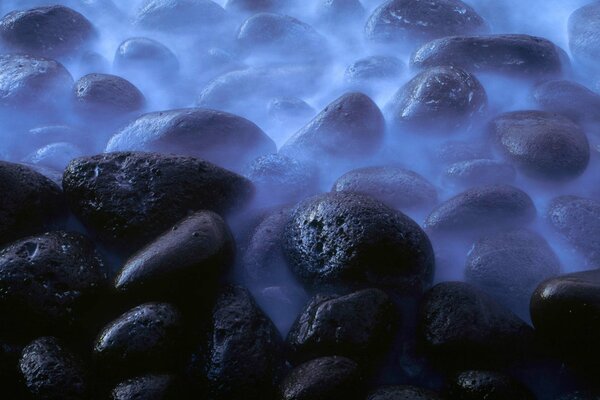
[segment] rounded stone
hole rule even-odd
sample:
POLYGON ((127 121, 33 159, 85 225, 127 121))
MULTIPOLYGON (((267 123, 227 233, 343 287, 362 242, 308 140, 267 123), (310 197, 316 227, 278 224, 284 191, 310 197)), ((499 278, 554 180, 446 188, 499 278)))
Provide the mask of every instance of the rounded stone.
POLYGON ((516 177, 516 169, 510 164, 506 162, 489 159, 472 159, 474 160, 462 161, 449 165, 445 172, 444 176, 448 181, 457 186, 468 187, 494 184, 509 184, 515 181, 516 177))
POLYGON ((65 168, 72 159, 79 157, 83 155, 83 151, 73 144, 64 142, 60 142, 56 143, 52 143, 38 149, 21 160, 24 162, 33 165, 37 165, 61 171, 65 168))
POLYGON ((396 57, 390 56, 369 56, 355 61, 347 67, 344 73, 345 80, 349 83, 364 83, 391 80, 398 80, 406 70, 406 66, 401 60, 396 57))
POLYGON ((139 111, 144 107, 145 99, 143 95, 132 83, 118 76, 112 75, 93 73, 81 77, 75 84, 73 90, 73 97, 76 107, 89 115, 97 117, 99 113, 102 114, 108 114, 113 117, 116 115, 133 113, 139 111))
POLYGON ((179 62, 177 58, 170 49, 161 43, 152 39, 141 37, 134 37, 123 41, 118 47, 114 59, 113 66, 116 71, 125 73, 136 74, 144 74, 145 76, 161 78, 173 78, 173 74, 177 73, 179 69, 179 62))
POLYGON ((448 392, 450 398, 458 400, 478 400, 482 399, 491 400, 503 400, 507 399, 522 400, 535 400, 536 397, 522 384, 509 376, 494 371, 468 370, 457 374, 451 381, 449 385, 448 392))
POLYGON ((132 378, 120 383, 111 391, 111 400, 176 400, 184 398, 183 391, 181 387, 181 382, 172 375, 166 375, 150 374, 132 378))
POLYGON ((595 122, 600 121, 600 95, 580 84, 573 81, 565 80, 550 80, 542 83, 536 86, 533 92, 533 97, 536 103, 543 109, 550 112, 559 113, 579 122, 595 122))
POLYGON ((142 28, 155 31, 160 31, 172 33, 188 33, 209 32, 213 29, 217 29, 227 22, 227 14, 223 8, 214 1, 206 0, 145 0, 138 9, 135 16, 134 24, 142 28))
POLYGON ((441 400, 442 398, 435 392, 425 389, 417 387, 404 385, 406 386, 386 386, 373 391, 368 395, 367 400, 441 400))
POLYGON ((598 70, 597 60, 600 55, 600 2, 594 1, 574 11, 570 16, 568 20, 568 26, 569 46, 572 54, 576 61, 580 63, 584 66, 594 70, 598 70))

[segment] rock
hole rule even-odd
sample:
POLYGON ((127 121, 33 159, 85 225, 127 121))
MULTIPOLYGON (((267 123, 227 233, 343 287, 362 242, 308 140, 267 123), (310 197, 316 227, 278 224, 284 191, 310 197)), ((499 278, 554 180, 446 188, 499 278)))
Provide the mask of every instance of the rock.
POLYGON ((43 115, 51 113, 67 101, 70 90, 73 84, 73 79, 63 65, 53 60, 22 55, 9 54, 0 56, 0 108, 10 112, 16 110, 25 112, 28 110, 38 112, 43 115))
POLYGON ((133 376, 137 373, 149 371, 161 372, 170 370, 179 364, 181 360, 181 340, 183 328, 182 316, 175 307, 167 303, 146 303, 133 308, 106 325, 101 331, 94 343, 93 354, 98 367, 106 374, 120 377, 133 376))
POLYGON ((515 181, 516 177, 516 170, 512 165, 506 162, 489 159, 472 159, 474 160, 463 161, 452 164, 446 169, 444 176, 448 181, 457 186, 468 187, 494 184, 509 184, 515 181))
POLYGON ((288 139, 280 150, 282 154, 299 158, 351 160, 356 161, 357 157, 364 158, 374 154, 379 148, 382 143, 385 129, 385 123, 382 113, 374 102, 367 96, 361 93, 346 93, 331 103, 310 122, 288 139))
POLYGON ((34 334, 38 332, 55 331, 62 333, 78 327, 98 297, 106 282, 106 273, 103 263, 95 249, 93 243, 80 234, 57 231, 18 240, 0 250, 0 307, 5 323, 3 333, 14 331, 21 336, 34 334))
POLYGON ((28 145, 21 151, 29 151, 33 147, 44 147, 47 145, 55 143, 64 142, 74 144, 80 146, 87 140, 88 142, 90 138, 85 136, 79 129, 65 125, 47 125, 30 129, 22 133, 23 139, 28 145))
POLYGON ((39 7, 23 11, 13 11, 3 17, 0 21, 0 40, 12 51, 36 56, 53 58, 69 56, 79 51, 95 37, 95 30, 92 24, 81 14, 70 8, 60 5, 55 5, 46 7, 39 7))
POLYGON ((24 348, 19 363, 21 374, 30 393, 35 399, 60 399, 71 400, 88 399, 88 383, 81 361, 57 339, 53 337, 43 337, 35 340, 24 348))
POLYGON ((313 27, 290 16, 271 13, 259 13, 251 16, 241 25, 237 33, 237 45, 247 56, 256 57, 272 61, 307 62, 312 59, 322 59, 328 51, 325 39, 313 27))
POLYGON ((307 400, 336 399, 355 400, 362 399, 363 385, 358 365, 353 361, 345 357, 334 356, 318 358, 304 363, 292 370, 280 385, 280 399, 285 400, 307 400))
POLYGON ((389 288, 406 293, 418 293, 431 283, 435 265, 433 251, 428 237, 414 221, 405 215, 386 206, 378 200, 361 194, 338 192, 315 196, 300 203, 293 212, 285 231, 284 250, 292 270, 299 279, 311 288, 324 288, 331 287, 339 289, 376 286, 389 288))
POLYGON ((434 392, 424 389, 412 386, 386 386, 373 391, 368 395, 367 400, 441 400, 440 396, 434 392))
MULTIPOLYGON (((529 300, 533 292, 541 281, 560 274, 561 267, 557 257, 544 238, 532 231, 519 229, 499 233, 481 238, 473 245, 467 257, 465 273, 466 281, 480 288, 505 306, 519 314, 528 309, 529 300)), ((522 314, 528 315, 528 311, 522 314)))
POLYGON ((168 78, 172 80, 179 70, 179 62, 176 56, 166 46, 159 42, 152 39, 140 37, 134 37, 123 41, 118 47, 114 58, 113 69, 119 73, 128 74, 133 76, 141 74, 146 78, 164 79, 168 78))
POLYGON ((218 298, 212 313, 212 326, 206 358, 206 377, 208 381, 209 398, 220 399, 265 399, 270 397, 275 377, 282 365, 281 352, 281 339, 275 327, 258 307, 249 293, 240 287, 229 287, 218 298))
POLYGON ((600 232, 600 202, 592 199, 574 196, 559 196, 551 201, 547 211, 547 219, 551 226, 566 239, 568 243, 584 255, 595 269, 600 261, 600 243, 595 239, 600 232))
POLYGON ((392 43, 397 44, 422 42, 441 37, 479 33, 487 31, 487 25, 474 9, 459 0, 388 0, 379 6, 371 15, 366 23, 365 30, 367 38, 375 41, 392 43))
POLYGON ((574 11, 570 16, 568 22, 568 27, 569 45, 571 53, 576 61, 584 66, 594 70, 598 68, 597 60, 600 55, 600 2, 594 1, 574 11))
POLYGON ((136 12, 134 24, 142 28, 149 30, 173 33, 196 33, 201 32, 208 33, 220 28, 227 20, 227 14, 223 8, 214 1, 206 0, 145 0, 136 12))
POLYGON ((132 84, 128 81, 118 76, 103 74, 93 73, 84 76, 77 81, 73 89, 73 97, 76 107, 89 116, 96 117, 100 115, 109 115, 113 118, 118 115, 125 115, 140 111, 144 107, 145 99, 142 93, 132 84))
POLYGON ((173 400, 182 399, 183 393, 180 382, 173 375, 164 375, 150 374, 126 380, 115 387, 111 394, 111 400, 173 400))
POLYGON ((600 95, 592 91, 586 87, 573 81, 565 80, 550 80, 542 83, 536 86, 533 93, 533 97, 536 103, 543 109, 550 112, 562 114, 578 122, 595 122, 600 121, 600 95))
POLYGON ((460 373, 454 377, 450 383, 448 390, 450 398, 458 400, 478 400, 482 399, 491 400, 503 400, 507 399, 522 400, 535 400, 536 397, 524 386, 519 382, 508 376, 497 372, 476 370, 468 370, 460 373))
POLYGON ((243 70, 247 68, 243 62, 237 58, 237 55, 218 47, 212 47, 205 50, 203 49, 201 54, 196 59, 200 65, 197 69, 198 74, 206 78, 213 78, 228 72, 239 70, 243 70))
POLYGON ((445 165, 449 165, 463 161, 468 161, 478 159, 485 159, 490 158, 491 154, 489 150, 481 143, 466 142, 454 140, 444 142, 436 148, 432 155, 432 159, 435 163, 440 162, 445 165))
POLYGON ((226 273, 233 262, 234 248, 233 238, 228 226, 218 214, 210 211, 200 211, 182 220, 128 259, 116 277, 114 285, 119 292, 138 293, 146 299, 159 298, 163 295, 177 298, 183 296, 187 298, 194 293, 200 293, 211 288, 218 283, 218 279, 226 273))
POLYGON ((533 329, 507 309, 498 304, 482 292, 468 284, 460 282, 443 282, 435 286, 427 292, 422 300, 419 315, 418 339, 433 362, 437 363, 445 369, 455 366, 459 368, 470 368, 484 366, 493 366, 520 360, 527 356, 533 345, 533 329))
POLYGON ((433 210, 427 218, 424 225, 425 230, 434 234, 454 234, 461 233, 470 235, 484 233, 494 229, 498 229, 518 227, 529 224, 536 218, 536 210, 531 198, 521 190, 509 185, 476 186, 461 193, 441 204, 433 210))
POLYGON ((353 170, 338 178, 333 185, 332 192, 352 192, 365 194, 376 198, 390 207, 401 210, 410 210, 434 206, 437 201, 437 189, 423 177, 415 172, 400 167, 390 166, 382 167, 369 167, 353 170))
POLYGON ((83 151, 76 146, 72 144, 64 142, 59 142, 50 144, 38 149, 22 160, 28 164, 44 166, 50 168, 60 171, 64 170, 64 169, 72 159, 83 156, 83 151))
POLYGON ((252 184, 243 177, 204 161, 190 157, 162 155, 154 153, 122 152, 105 154, 73 160, 66 169, 63 180, 63 187, 71 209, 83 223, 94 231, 100 239, 121 248, 138 249, 193 211, 206 209, 221 213, 226 213, 245 205, 253 193, 252 184))
POLYGON ((320 0, 316 6, 316 13, 320 22, 330 27, 328 28, 340 28, 340 22, 345 23, 361 22, 365 14, 365 9, 359 0, 320 0))
POLYGON ((290 120, 295 119, 302 121, 305 121, 315 116, 316 112, 312 107, 300 98, 290 97, 278 97, 271 100, 267 106, 267 111, 270 118, 279 122, 285 123, 290 120))
POLYGON ((445 133, 451 133, 459 129, 466 128, 473 124, 478 117, 482 117, 487 107, 487 96, 484 88, 475 76, 459 68, 443 66, 428 69, 420 73, 398 90, 386 107, 392 121, 398 128, 413 131, 441 131, 445 133))
POLYGON ((250 121, 239 116, 224 112, 206 109, 192 108, 155 112, 149 113, 141 116, 122 129, 111 138, 106 148, 106 152, 125 151, 152 151, 166 154, 170 153, 198 157, 227 168, 239 170, 258 156, 276 152, 276 145, 260 128, 250 121))
POLYGON ((317 357, 337 355, 344 356, 371 365, 377 362, 389 349, 399 324, 399 316, 389 296, 379 289, 365 289, 345 296, 329 295, 318 295, 312 298, 291 327, 287 337, 287 346, 294 361, 306 361, 317 357))
POLYGON ((489 72, 524 78, 535 79, 545 76, 552 76, 559 75, 569 68, 568 59, 561 49, 547 39, 521 34, 503 34, 501 35, 467 36, 444 37, 425 44, 414 53, 411 59, 411 66, 419 68, 427 68, 446 65, 450 65, 462 68, 473 73, 484 72, 489 72))
POLYGON ((406 70, 406 66, 401 60, 396 57, 390 56, 369 56, 355 61, 346 68, 344 75, 346 82, 353 84, 365 83, 392 80, 398 80, 406 70))
POLYGON ((600 395, 594 394, 594 392, 584 391, 576 391, 563 395, 556 399, 557 400, 598 400, 600 399, 600 395))
POLYGON ((270 12, 275 10, 281 7, 287 1, 277 0, 227 0, 225 7, 227 11, 228 10, 239 11, 251 13, 262 12, 270 12))
POLYGON ((305 161, 299 161, 281 154, 271 154, 259 157, 250 164, 247 168, 244 176, 253 182, 257 190, 257 197, 260 201, 261 206, 295 203, 311 195, 316 194, 319 190, 319 172, 315 165, 305 161))
POLYGON ((60 189, 54 182, 28 167, 22 165, 0 161, 0 190, 3 194, 0 199, 0 246, 23 237, 60 227, 66 215, 66 205, 60 189))
POLYGON ((534 178, 552 181, 564 181, 573 179, 581 175, 587 168, 590 156, 589 144, 586 136, 582 129, 568 118, 555 114, 539 111, 516 111, 502 114, 495 118, 489 123, 488 131, 499 152, 522 172, 534 178))
POLYGON ((559 276, 548 280, 540 284, 532 296, 530 306, 531 318, 537 334, 546 345, 549 350, 570 362, 594 370, 598 368, 599 362, 600 348, 596 339, 596 333, 600 328, 600 270, 592 270, 559 276))

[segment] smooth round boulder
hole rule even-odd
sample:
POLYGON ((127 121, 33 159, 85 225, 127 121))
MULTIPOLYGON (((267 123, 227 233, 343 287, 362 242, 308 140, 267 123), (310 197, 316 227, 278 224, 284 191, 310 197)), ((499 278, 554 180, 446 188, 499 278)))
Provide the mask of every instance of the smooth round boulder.
POLYGON ((227 287, 218 298, 212 311, 212 323, 206 356, 205 376, 208 383, 208 397, 216 399, 259 399, 270 398, 273 390, 273 383, 277 373, 283 364, 282 353, 282 341, 276 328, 257 305, 247 290, 239 287, 227 287))
POLYGON ((516 111, 499 115, 488 124, 488 133, 500 154, 507 160, 513 163, 521 172, 535 179, 558 182, 571 180, 581 175, 587 168, 590 157, 590 148, 588 140, 581 127, 569 119, 560 115, 541 111, 516 111))
POLYGON ((163 44, 155 40, 142 37, 135 37, 124 40, 118 47, 113 62, 113 68, 118 72, 135 76, 141 74, 145 77, 153 77, 161 79, 167 78, 172 80, 179 70, 179 61, 173 52, 163 44))
POLYGON ((81 14, 70 8, 60 5, 54 5, 46 7, 39 7, 23 11, 13 11, 4 16, 0 21, 0 41, 12 51, 41 57, 56 58, 72 55, 80 50, 94 38, 95 30, 92 24, 81 14))
POLYGON ((191 108, 148 113, 141 116, 123 128, 110 139, 106 148, 106 152, 129 151, 140 151, 159 152, 165 154, 177 154, 198 157, 221 166, 235 170, 240 170, 257 157, 276 152, 276 147, 274 143, 257 125, 246 119, 236 115, 225 112, 207 109, 191 108))
POLYGON ((548 40, 543 38, 519 34, 504 34, 500 35, 466 36, 443 37, 424 44, 412 55, 410 65, 417 68, 429 68, 439 66, 449 65, 462 68, 473 73, 488 72, 530 79, 538 79, 544 76, 554 76, 559 75, 569 68, 569 63, 564 51, 548 40))
POLYGON ((532 222, 536 217, 537 212, 532 200, 526 192, 509 185, 492 185, 490 186, 480 186, 469 189, 455 196, 436 207, 428 216, 424 225, 425 230, 433 234, 458 234, 477 235, 491 230, 524 226, 532 222))
POLYGON ((111 391, 111 400, 175 400, 182 399, 182 395, 181 383, 174 376, 165 374, 161 375, 155 374, 150 374, 132 378, 120 383, 111 391))
POLYGON ((12 243, 0 250, 0 308, 6 322, 4 329, 27 335, 37 332, 54 331, 63 332, 78 326, 86 315, 106 283, 106 273, 103 262, 96 251, 93 243, 81 234, 56 231, 37 236, 32 236, 12 243))
POLYGON ((468 370, 458 374, 451 380, 447 391, 450 398, 457 400, 479 400, 483 399, 490 400, 503 400, 507 399, 522 400, 535 400, 536 398, 524 385, 512 378, 504 374, 492 371, 474 370, 468 370))
POLYGON ((233 262, 234 246, 232 234, 224 220, 216 213, 209 211, 200 211, 180 221, 127 260, 115 279, 114 286, 119 292, 139 295, 147 300, 164 296, 177 298, 183 296, 187 298, 193 294, 208 290, 218 283, 218 279, 226 273, 233 262))
POLYGON ((365 158, 375 153, 382 144, 385 130, 385 120, 379 108, 368 96, 357 92, 350 92, 340 97, 326 107, 316 117, 287 140, 280 150, 282 154, 301 159, 309 158, 314 159, 355 160, 359 158, 365 158))
POLYGON ((388 0, 375 9, 366 23, 365 32, 368 39, 380 42, 400 44, 407 43, 422 42, 441 37, 479 33, 487 31, 487 26, 485 22, 472 7, 459 0, 388 0))
POLYGON ((389 166, 381 167, 366 167, 350 171, 337 179, 333 185, 332 192, 350 192, 366 194, 378 200, 395 209, 404 210, 411 210, 433 206, 437 201, 437 189, 422 176, 415 172, 399 167, 389 166))
POLYGON ((75 159, 67 166, 63 178, 63 188, 71 209, 77 217, 103 241, 120 248, 136 250, 172 226, 192 211, 199 210, 210 210, 220 213, 228 213, 245 205, 253 194, 253 186, 248 180, 236 174, 199 159, 188 157, 136 152, 117 152, 75 159))
POLYGON ((21 160, 24 162, 33 165, 37 165, 61 171, 65 168, 72 159, 83 156, 83 151, 79 148, 71 143, 62 142, 52 143, 38 149, 21 160))
POLYGON ((0 199, 0 246, 23 237, 61 227, 66 216, 66 203, 60 188, 52 181, 43 175, 26 166, 0 160, 0 190, 3 194, 0 199))
POLYGON ((432 361, 445 369, 453 367, 464 368, 495 366, 525 359, 533 347, 533 329, 514 314, 471 285, 461 282, 444 282, 438 284, 425 293, 420 306, 417 338, 432 361))
POLYGON ((81 77, 75 84, 73 90, 73 100, 76 107, 87 115, 96 117, 100 114, 108 114, 113 118, 117 115, 125 115, 139 111, 144 107, 145 99, 143 95, 132 83, 118 76, 103 74, 93 73, 81 77))
POLYGON ((576 196, 559 196, 551 201, 546 212, 547 219, 553 229, 561 235, 564 239, 587 259, 591 265, 590 266, 596 268, 600 260, 600 244, 596 239, 600 233, 600 202, 595 200, 576 196))
POLYGON ((377 289, 366 289, 343 296, 333 295, 317 295, 311 299, 292 326, 287 336, 286 343, 290 355, 295 362, 300 362, 319 357, 336 355, 349 357, 364 364, 371 365, 378 361, 388 350, 399 326, 399 316, 390 297, 381 290, 377 289))
POLYGON ((475 76, 459 68, 450 66, 430 68, 421 72, 397 91, 385 107, 391 121, 398 129, 419 132, 429 132, 452 133, 459 129, 465 128, 474 123, 477 118, 483 116, 487 106, 487 96, 484 88, 475 76))
POLYGON ((144 29, 178 34, 187 33, 210 32, 221 27, 226 22, 227 14, 223 8, 215 2, 210 0, 145 0, 140 6, 135 15, 134 24, 144 29))
POLYGON ((561 268, 560 263, 555 253, 543 237, 532 231, 525 229, 519 229, 499 233, 483 237, 474 244, 467 256, 465 272, 465 281, 478 287, 502 304, 520 315, 527 315, 529 300, 536 287, 544 280, 560 274, 561 268))
POLYGON ((406 66, 401 60, 396 57, 390 56, 375 56, 362 58, 355 61, 347 67, 344 73, 345 81, 351 84, 355 84, 375 82, 384 82, 388 80, 398 80, 406 70, 406 66))
POLYGON ((274 120, 284 123, 289 120, 296 119, 305 121, 315 116, 316 112, 311 106, 300 98, 292 97, 279 97, 271 100, 267 106, 267 112, 269 117, 274 120))
POLYGON ((464 187, 468 187, 495 184, 509 184, 514 182, 516 178, 516 170, 511 164, 501 161, 489 159, 474 159, 450 164, 445 171, 444 176, 446 180, 454 185, 464 187))
POLYGON ((49 400, 53 399, 82 400, 89 398, 87 377, 81 360, 69 350, 65 346, 62 342, 53 337, 43 337, 35 340, 24 348, 19 361, 19 368, 23 379, 32 398, 49 400))
POLYGON ((600 1, 593 1, 574 11, 570 16, 568 20, 568 31, 569 47, 575 60, 582 65, 593 70, 597 70, 598 66, 597 61, 600 56, 600 1))
POLYGON ((584 86, 576 82, 567 80, 549 80, 538 85, 534 88, 533 95, 534 101, 545 111, 562 114, 578 122, 595 122, 600 121, 600 95, 596 93, 584 86))
POLYGON ((306 362, 293 369, 281 383, 279 398, 283 400, 310 400, 333 399, 358 400, 363 398, 364 387, 358 364, 348 358, 336 356, 319 358, 306 362))
POLYGON ((374 198, 361 194, 345 192, 336 192, 315 196, 300 203, 295 209, 286 227, 284 247, 285 254, 295 275, 310 288, 329 288, 384 287, 406 293, 418 293, 431 283, 435 266, 433 250, 426 234, 414 221, 402 213, 392 209, 374 198))
POLYGON ((442 398, 435 392, 425 389, 417 387, 404 385, 405 386, 388 386, 377 389, 373 391, 367 396, 367 400, 441 400, 442 398))
POLYGON ((173 306, 167 303, 144 303, 126 312, 107 324, 100 332, 93 345, 93 356, 98 367, 103 373, 113 376, 125 377, 148 371, 167 372, 178 364, 181 360, 181 354, 183 322, 180 312, 173 306))

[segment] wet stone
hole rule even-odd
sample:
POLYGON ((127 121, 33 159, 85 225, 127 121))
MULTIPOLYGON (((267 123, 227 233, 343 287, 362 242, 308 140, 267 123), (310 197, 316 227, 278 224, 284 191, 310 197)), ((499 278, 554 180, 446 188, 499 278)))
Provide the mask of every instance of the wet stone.
POLYGON ((212 29, 217 28, 227 22, 227 15, 224 9, 220 5, 213 1, 207 0, 145 0, 138 9, 135 15, 134 24, 144 29, 156 31, 175 33, 189 33, 208 32, 212 29))
POLYGON ((595 122, 600 120, 600 95, 596 93, 584 86, 576 82, 567 80, 550 80, 542 83, 536 86, 533 92, 533 97, 536 103, 543 109, 550 112, 560 113, 578 122, 595 122))
POLYGON ((516 170, 511 164, 502 161, 487 159, 473 159, 452 164, 446 169, 444 177, 448 181, 457 186, 466 187, 495 184, 509 184, 514 182, 516 178, 516 170))
POLYGON ((124 40, 118 47, 114 58, 113 67, 115 71, 126 74, 141 74, 146 77, 153 78, 173 78, 174 73, 176 75, 179 69, 179 62, 177 58, 170 49, 161 43, 152 39, 141 37, 135 37, 124 40))
POLYGON ((93 73, 84 76, 77 81, 73 89, 73 96, 76 107, 88 115, 97 117, 99 113, 103 113, 110 114, 113 119, 116 115, 133 113, 141 110, 145 103, 145 99, 142 93, 132 84, 128 81, 120 77, 112 75, 93 73))
POLYGON ((406 65, 398 58, 391 56, 372 56, 360 59, 354 62, 347 67, 344 74, 345 79, 348 83, 355 84, 391 80, 398 80, 406 70, 406 65))
POLYGON ((536 398, 524 385, 512 378, 501 373, 491 371, 469 370, 457 374, 451 381, 449 385, 448 392, 450 398, 458 400, 478 400, 482 399, 491 400, 502 400, 506 399, 523 400, 533 400, 536 398))
POLYGON ((569 18, 568 23, 569 46, 574 59, 582 65, 593 70, 598 70, 597 60, 600 55, 600 25, 599 21, 600 13, 600 3, 594 1, 574 11, 569 18))
POLYGON ((112 390, 111 397, 112 400, 176 400, 186 398, 180 382, 177 378, 171 375, 165 375, 151 374, 129 379, 119 384, 112 390))
POLYGON ((368 395, 367 400, 441 400, 442 398, 434 392, 426 389, 412 386, 386 386, 373 391, 368 395))

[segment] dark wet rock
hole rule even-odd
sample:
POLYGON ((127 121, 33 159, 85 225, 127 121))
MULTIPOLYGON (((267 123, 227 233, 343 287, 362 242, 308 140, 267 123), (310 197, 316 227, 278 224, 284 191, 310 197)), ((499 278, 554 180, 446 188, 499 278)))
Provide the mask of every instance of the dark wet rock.
POLYGON ((34 110, 42 114, 55 110, 68 100, 69 92, 73 84, 73 79, 63 65, 53 60, 42 58, 37 58, 26 55, 0 55, 0 109, 34 110))
POLYGON ((106 374, 124 377, 147 371, 168 371, 176 366, 181 360, 181 338, 183 327, 182 316, 175 307, 167 303, 147 303, 138 306, 126 312, 106 325, 101 331, 94 343, 93 354, 98 367, 106 374))
POLYGON ((493 119, 489 124, 488 129, 490 137, 503 157, 514 164, 522 172, 534 178, 552 181, 563 181, 573 179, 581 175, 587 168, 590 156, 590 150, 587 138, 581 127, 567 118, 560 115, 541 111, 516 111, 503 114, 493 119))
POLYGON ((129 293, 138 293, 145 298, 158 298, 162 295, 173 297, 188 296, 208 290, 217 284, 218 279, 227 272, 233 260, 234 246, 232 235, 226 223, 218 214, 208 211, 200 211, 182 220, 127 260, 115 280, 114 286, 119 291, 129 293))
POLYGON ((448 37, 437 39, 425 44, 415 52, 411 59, 411 64, 418 68, 427 68, 437 66, 450 65, 463 68, 473 73, 480 72, 490 72, 537 79, 543 76, 559 75, 568 68, 568 59, 562 50, 548 40, 533 36, 517 34, 504 34, 502 35, 468 36, 448 37))
POLYGON ((12 243, 0 251, 0 307, 5 322, 3 330, 24 332, 28 335, 47 330, 60 332, 68 330, 81 323, 107 281, 103 263, 95 249, 93 243, 80 234, 57 231, 27 238, 12 243))
POLYGON ((454 185, 465 187, 494 184, 509 184, 515 181, 516 175, 516 170, 511 164, 501 161, 489 159, 472 159, 474 160, 463 161, 452 164, 445 170, 445 178, 454 185))
POLYGON ((82 363, 77 356, 67 349, 63 343, 54 337, 43 337, 33 341, 24 348, 18 364, 25 383, 30 393, 35 399, 50 400, 62 399, 66 400, 87 399, 88 384, 82 363))
POLYGON ((480 159, 488 159, 491 155, 490 151, 481 143, 467 142, 451 140, 443 143, 437 147, 433 153, 433 161, 442 163, 446 165, 450 165, 459 162, 480 159))
POLYGON ((246 119, 230 113, 214 110, 193 108, 155 112, 146 114, 138 118, 122 129, 111 138, 106 148, 106 152, 125 151, 152 151, 167 154, 171 153, 198 157, 227 168, 239 170, 258 156, 276 152, 276 147, 274 143, 257 125, 246 119))
POLYGON ((534 100, 541 108, 547 111, 563 114, 576 121, 589 122, 595 122, 600 120, 600 95, 580 84, 573 81, 565 80, 553 80, 544 82, 536 86, 533 93, 534 100))
POLYGON ((418 293, 430 284, 434 271, 434 257, 432 248, 428 237, 414 221, 405 215, 386 206, 378 200, 362 194, 338 192, 320 195, 306 200, 299 204, 294 211, 286 229, 285 253, 296 276, 311 288, 331 287, 338 288, 379 286, 394 289, 406 293, 418 293))
POLYGON ((597 340, 597 333, 600 328, 600 269, 569 274, 550 279, 540 284, 532 296, 530 307, 532 321, 538 335, 547 344, 547 348, 571 362, 589 367, 596 371, 600 363, 600 347, 597 340))
POLYGON ((366 289, 343 296, 329 295, 318 295, 312 298, 301 313, 289 331, 287 338, 287 345, 293 359, 300 362, 323 356, 340 355, 369 364, 377 362, 389 349, 398 327, 400 318, 389 296, 379 289, 366 289))
POLYGON ((72 159, 79 157, 83 155, 83 151, 76 146, 72 144, 64 142, 59 142, 50 144, 38 149, 22 160, 22 161, 30 164, 43 166, 54 169, 58 171, 62 171, 72 159))
POLYGON ((281 154, 269 154, 256 159, 248 166, 244 175, 253 182, 257 190, 257 197, 263 207, 272 204, 281 204, 294 203, 318 192, 319 179, 319 175, 317 167, 309 162, 296 160, 281 154))
POLYGON ((4 244, 23 237, 55 228, 61 225, 66 213, 66 206, 60 188, 48 178, 26 166, 7 162, 0 160, 0 190, 3 194, 0 199, 0 245, 4 244))
POLYGON ((592 199, 574 196, 561 196, 554 199, 550 204, 547 211, 547 218, 551 226, 558 232, 575 248, 587 258, 594 268, 598 267, 598 262, 600 262, 600 243, 597 239, 600 234, 600 202, 592 199))
POLYGON ((594 1, 574 11, 569 18, 568 23, 569 46, 572 54, 575 60, 585 66, 592 69, 598 69, 598 57, 600 57, 600 2, 594 1))
POLYGON ((273 323, 263 314, 247 291, 239 287, 229 287, 218 298, 212 314, 212 326, 206 358, 205 376, 208 381, 209 398, 220 399, 270 399, 274 380, 282 364, 281 351, 281 339, 273 323))
POLYGON ((400 45, 407 43, 422 42, 441 37, 456 35, 474 34, 486 31, 487 27, 485 22, 473 8, 459 0, 388 0, 376 9, 369 18, 365 27, 366 38, 381 42, 390 42, 400 45))
POLYGON ((386 110, 390 115, 391 121, 399 128, 414 131, 440 131, 444 133, 451 133, 460 128, 467 128, 478 117, 482 116, 487 106, 487 96, 484 88, 475 76, 459 68, 445 66, 430 68, 420 73, 399 89, 386 106, 386 110))
POLYGON ((165 375, 149 374, 127 380, 119 384, 112 390, 111 397, 112 400, 178 400, 185 398, 181 386, 181 382, 171 375, 165 375))
POLYGON ((280 150, 281 153, 299 158, 313 157, 318 160, 323 157, 341 160, 350 159, 354 160, 358 157, 367 157, 377 151, 382 143, 385 129, 385 123, 382 113, 375 103, 367 96, 361 93, 347 93, 337 99, 322 110, 315 118, 287 140, 280 150))
POLYGON ((62 184, 62 177, 63 171, 54 169, 50 167, 46 167, 42 165, 36 164, 20 163, 24 166, 30 168, 36 172, 42 175, 50 180, 60 187, 62 184))
POLYGON ((107 114, 114 118, 118 115, 123 114, 128 114, 139 111, 143 108, 145 101, 143 94, 130 82, 118 76, 112 75, 94 73, 83 76, 75 84, 73 90, 73 97, 76 107, 88 115, 96 117, 100 114, 107 114))
POLYGON ((381 201, 390 207, 401 210, 431 207, 437 202, 437 192, 435 187, 423 177, 415 172, 399 167, 386 166, 382 167, 369 167, 357 169, 349 172, 337 179, 332 188, 332 192, 349 192, 362 193, 373 197, 381 201))
POLYGON ((529 300, 536 287, 544 280, 559 274, 561 269, 559 260, 544 238, 532 231, 523 229, 504 232, 484 237, 478 240, 471 249, 467 257, 465 275, 466 281, 483 290, 502 304, 520 314, 528 308, 529 300))
POLYGON ((227 14, 223 8, 214 1, 206 0, 145 0, 136 12, 134 23, 138 26, 150 30, 179 33, 188 33, 209 32, 220 27, 226 23, 227 14))
POLYGON ((457 400, 478 400, 482 399, 491 400, 503 400, 507 399, 522 400, 535 400, 535 396, 524 386, 519 382, 508 376, 497 372, 476 370, 468 370, 460 373, 453 378, 449 385, 448 392, 450 398, 457 400))
POLYGON ((142 74, 149 77, 167 78, 172 80, 174 75, 179 71, 179 62, 177 58, 170 49, 161 43, 152 39, 140 37, 136 37, 127 39, 120 44, 116 52, 114 59, 113 66, 116 71, 128 74, 142 74))
POLYGON ((425 230, 435 234, 453 234, 460 233, 473 234, 483 233, 490 230, 523 226, 528 224, 536 218, 536 209, 531 198, 521 190, 509 185, 494 185, 492 186, 482 186, 469 189, 463 192, 441 204, 432 211, 425 221, 425 230))
POLYGON ((310 400, 333 399, 358 400, 363 398, 363 385, 358 365, 353 361, 344 357, 333 356, 314 359, 298 366, 283 380, 280 386, 280 399, 285 400, 310 400))
POLYGON ((228 10, 240 11, 253 13, 260 12, 266 12, 273 11, 279 8, 286 3, 286 0, 227 0, 225 7, 228 10))
POLYGON ((373 391, 368 395, 367 400, 441 400, 441 397, 436 393, 429 390, 411 386, 386 386, 373 391))
POLYGON ((240 49, 248 56, 259 57, 280 61, 300 61, 305 62, 309 59, 319 59, 324 57, 327 52, 326 40, 311 26, 290 16, 270 13, 260 13, 251 16, 242 24, 237 33, 237 43, 240 49))
POLYGON ((63 180, 64 191, 72 210, 82 222, 94 231, 100 239, 116 246, 135 249, 147 243, 172 226, 192 211, 207 209, 220 213, 226 213, 239 208, 246 204, 253 194, 253 185, 243 177, 204 161, 189 157, 160 155, 155 153, 123 152, 105 154, 73 160, 66 169, 63 180))
POLYGON ((271 100, 267 106, 267 110, 269 117, 277 121, 284 122, 294 119, 306 121, 313 117, 316 113, 314 108, 300 98, 290 97, 279 97, 271 100))
POLYGON ((55 58, 70 55, 78 51, 86 45, 95 35, 94 27, 84 16, 72 9, 59 5, 55 5, 47 7, 40 7, 22 11, 14 11, 4 16, 0 21, 0 39, 11 51, 44 57, 55 58))
POLYGON ((347 67, 344 74, 345 80, 350 83, 361 83, 382 81, 391 80, 398 80, 406 70, 406 66, 401 60, 396 57, 390 56, 372 56, 360 59, 354 62, 347 67))
POLYGON ((489 366, 524 359, 532 348, 533 329, 514 314, 494 301, 482 292, 468 284, 460 282, 444 282, 435 286, 426 293, 421 304, 419 320, 418 338, 424 349, 434 362, 438 363, 446 369, 452 367, 470 367, 489 366))

